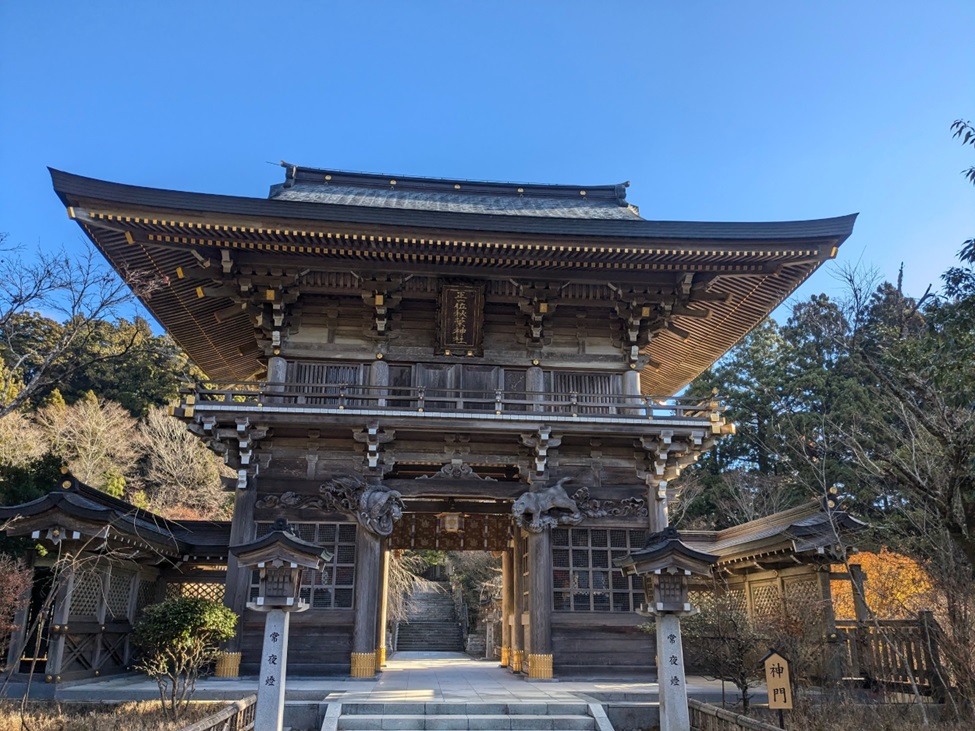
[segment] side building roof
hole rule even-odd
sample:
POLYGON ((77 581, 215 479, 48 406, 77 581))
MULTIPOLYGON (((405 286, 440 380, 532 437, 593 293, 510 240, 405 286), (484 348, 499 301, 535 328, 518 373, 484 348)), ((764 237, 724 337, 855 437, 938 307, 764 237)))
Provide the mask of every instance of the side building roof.
POLYGON ((80 482, 71 475, 65 475, 58 487, 45 495, 27 503, 11 506, 0 506, 0 522, 10 521, 5 532, 11 536, 30 536, 42 542, 57 543, 66 540, 79 542, 91 551, 109 549, 139 550, 142 558, 160 562, 177 560, 182 557, 193 559, 226 560, 230 539, 230 523, 222 521, 173 521, 114 497, 80 482))

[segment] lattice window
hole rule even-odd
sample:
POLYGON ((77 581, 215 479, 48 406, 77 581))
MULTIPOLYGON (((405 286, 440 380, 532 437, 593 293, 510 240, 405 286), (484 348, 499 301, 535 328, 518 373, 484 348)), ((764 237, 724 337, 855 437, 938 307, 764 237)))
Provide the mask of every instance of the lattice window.
POLYGON ((107 617, 122 619, 128 618, 129 604, 132 586, 133 572, 113 568, 109 579, 106 600, 107 617))
POLYGON ((695 609, 706 609, 714 606, 715 601, 715 597, 712 591, 700 589, 690 589, 688 592, 688 601, 695 609))
POLYGON ((69 613, 70 617, 95 617, 102 591, 102 573, 94 570, 85 570, 79 572, 75 577, 72 593, 69 613))
POLYGON ((781 602, 777 582, 764 582, 752 584, 750 589, 751 593, 753 612, 755 617, 767 617, 778 616, 781 611, 781 602))
POLYGON ((135 613, 137 618, 142 614, 143 610, 153 602, 155 598, 156 588, 156 582, 140 578, 138 584, 135 613))
POLYGON ((816 579, 802 578, 801 579, 785 580, 784 584, 786 611, 801 616, 805 616, 811 613, 823 601, 819 584, 816 579))
POLYGON ((225 589, 225 584, 222 582, 179 582, 169 583, 166 588, 166 598, 198 598, 205 599, 216 602, 222 602, 224 597, 225 589))
POLYGON ((555 611, 597 611, 630 612, 644 602, 643 584, 638 577, 626 577, 613 566, 613 560, 644 546, 647 534, 646 530, 570 528, 552 529, 554 607, 555 611))
POLYGON ((728 602, 728 606, 733 609, 742 612, 747 612, 747 606, 746 597, 743 588, 730 588, 726 591, 726 595, 728 602))
MULTIPOLYGON (((293 523, 292 527, 299 537, 327 549, 332 555, 332 559, 319 571, 303 570, 301 575, 300 596, 314 610, 351 609, 353 605, 355 566, 356 525, 351 523, 293 523)), ((255 570, 251 576, 250 599, 255 601, 259 590, 259 572, 255 570)), ((262 537, 271 531, 273 523, 257 523, 257 536, 262 537)))

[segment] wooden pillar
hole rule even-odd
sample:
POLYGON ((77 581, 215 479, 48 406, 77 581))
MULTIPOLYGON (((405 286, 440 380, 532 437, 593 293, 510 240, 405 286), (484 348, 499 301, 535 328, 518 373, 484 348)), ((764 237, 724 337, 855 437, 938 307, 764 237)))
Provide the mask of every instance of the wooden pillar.
POLYGON ((641 396, 640 375, 638 370, 632 368, 624 372, 623 377, 623 387, 624 395, 631 396, 641 396))
MULTIPOLYGON (((16 611, 13 621, 15 627, 10 636, 4 668, 7 669, 16 667, 19 669, 20 661, 23 656, 29 637, 28 633, 30 624, 34 619, 31 613, 34 582, 38 582, 36 562, 35 565, 31 584, 28 585, 22 606, 16 611)), ((45 628, 39 626, 39 632, 45 628)))
POLYGON ((646 406, 641 392, 640 373, 635 367, 632 367, 623 373, 623 392, 624 396, 629 397, 625 401, 626 405, 625 414, 632 416, 646 416, 646 406))
POLYGON ((513 608, 513 549, 509 546, 502 554, 502 628, 500 665, 504 667, 509 666, 511 661, 513 608))
POLYGON ((287 362, 285 358, 280 356, 273 356, 268 358, 267 377, 268 383, 273 383, 278 384, 285 383, 287 379, 287 362))
POLYGON ((649 529, 651 533, 657 533, 666 529, 669 525, 668 503, 666 495, 666 481, 654 479, 649 481, 649 529))
POLYGON ((510 666, 513 672, 521 672, 524 659, 524 644, 525 636, 522 616, 525 610, 523 593, 524 581, 521 569, 522 563, 521 558, 523 542, 520 528, 516 527, 514 537, 512 541, 512 586, 513 590, 511 636, 511 649, 510 666))
POLYGON ((386 656, 387 652, 386 639, 388 588, 388 582, 390 563, 390 553, 388 549, 388 539, 382 539, 381 568, 379 579, 379 589, 376 634, 376 670, 386 665, 386 656))
POLYGON ((528 676, 533 679, 549 679, 553 677, 552 654, 551 617, 553 610, 553 577, 551 535, 550 528, 545 528, 542 532, 530 534, 528 538, 530 603, 530 635, 528 663, 528 676))
MULTIPOLYGON (((832 602, 829 565, 822 565, 817 573, 823 612, 823 628, 826 639, 825 660, 824 674, 830 683, 839 683, 844 675, 844 654, 837 629, 835 615, 832 602)), ((783 592, 782 597, 782 606, 785 607, 785 597, 783 592)))
POLYGON ((924 656, 927 678, 935 702, 944 703, 949 685, 944 668, 941 663, 939 641, 943 634, 931 610, 923 610, 918 613, 918 622, 921 638, 922 652, 924 656))
POLYGON ((375 676, 376 668, 376 630, 379 599, 379 583, 382 571, 381 558, 381 538, 359 525, 356 535, 356 562, 354 592, 354 620, 351 662, 351 677, 370 678, 375 676))
POLYGON ((389 367, 387 362, 383 360, 378 359, 372 362, 369 372, 369 385, 381 389, 374 392, 378 399, 376 403, 378 408, 382 408, 387 405, 386 400, 387 391, 384 387, 389 386, 389 367))
POLYGON ((870 621, 870 612, 865 597, 865 586, 866 574, 862 569, 861 565, 857 564, 850 564, 849 570, 854 606, 856 620, 859 625, 870 621))
MULTIPOLYGON (((544 372, 539 366, 532 366, 527 369, 526 376, 526 395, 529 400, 538 401, 542 399, 542 394, 545 390, 544 385, 544 372)), ((539 411, 542 407, 535 405, 534 410, 539 411)))
MULTIPOLYGON (((55 570, 55 581, 57 585, 51 587, 56 593, 51 612, 51 617, 49 625, 49 636, 45 674, 46 681, 54 683, 60 682, 65 648, 66 636, 69 629, 68 625, 72 595, 76 579, 76 575, 74 563, 76 559, 70 555, 66 555, 64 559, 64 568, 55 570)), ((39 625, 38 632, 44 632, 44 627, 39 625)))
MULTIPOLYGON (((230 546, 237 546, 249 543, 256 539, 256 525, 254 521, 254 511, 257 498, 257 490, 251 477, 246 488, 235 490, 233 514, 230 533, 230 546)), ((223 603, 237 615, 243 618, 250 591, 252 569, 240 566, 236 557, 231 553, 228 557, 223 603)), ((234 638, 226 643, 225 650, 229 652, 240 652, 242 621, 237 624, 237 633, 234 638)))

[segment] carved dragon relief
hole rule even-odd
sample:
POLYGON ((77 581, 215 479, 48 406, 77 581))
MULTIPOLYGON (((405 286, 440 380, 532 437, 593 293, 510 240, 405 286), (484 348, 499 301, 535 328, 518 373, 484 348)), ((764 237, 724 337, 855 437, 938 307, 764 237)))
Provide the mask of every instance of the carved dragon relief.
POLYGON ((587 518, 635 516, 644 517, 648 516, 648 509, 646 500, 639 498, 627 498, 620 500, 596 500, 591 498, 588 488, 580 488, 570 497, 563 486, 574 478, 564 477, 554 484, 540 491, 523 493, 512 505, 512 514, 517 525, 533 533, 540 533, 546 528, 562 525, 577 525, 587 518))
POLYGON ((388 536, 393 532, 394 523, 402 517, 404 506, 401 493, 378 483, 368 484, 360 475, 337 476, 320 487, 324 503, 331 509, 353 516, 362 527, 379 536, 388 536))

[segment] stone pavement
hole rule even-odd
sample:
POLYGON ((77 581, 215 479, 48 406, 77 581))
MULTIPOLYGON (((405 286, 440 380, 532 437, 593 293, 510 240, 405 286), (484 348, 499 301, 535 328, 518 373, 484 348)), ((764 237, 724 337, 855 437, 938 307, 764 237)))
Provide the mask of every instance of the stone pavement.
MULTIPOLYGON (((476 660, 459 653, 427 652, 399 652, 391 656, 387 665, 375 680, 323 677, 289 677, 287 681, 287 701, 396 702, 475 702, 498 703, 564 702, 571 701, 656 703, 658 689, 656 681, 616 679, 606 680, 560 679, 549 681, 532 681, 499 667, 496 661, 476 660)), ((158 691, 154 682, 141 676, 124 676, 57 686, 54 696, 63 701, 105 701, 146 700, 158 698, 158 691)), ((232 679, 206 678, 198 683, 195 699, 200 700, 236 699, 257 691, 258 678, 252 676, 232 679)), ((721 698, 721 683, 693 676, 687 678, 688 695, 715 702, 721 698)), ((41 682, 33 686, 32 697, 43 697, 43 690, 54 690, 41 682)), ((726 688, 729 701, 735 698, 735 690, 730 685, 726 688)), ((17 696, 16 686, 7 695, 17 696)))

